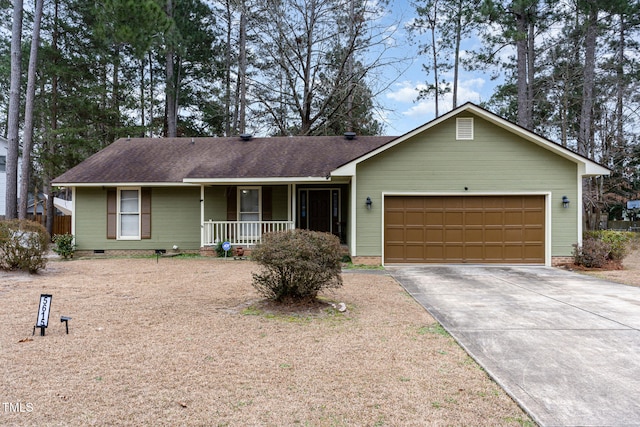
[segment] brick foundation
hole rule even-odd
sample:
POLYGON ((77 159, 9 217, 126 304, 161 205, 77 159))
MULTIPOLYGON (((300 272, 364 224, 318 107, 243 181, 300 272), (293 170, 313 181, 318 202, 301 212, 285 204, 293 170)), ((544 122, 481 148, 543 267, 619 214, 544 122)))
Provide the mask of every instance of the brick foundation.
POLYGON ((352 257, 352 263, 356 265, 369 265, 373 266, 382 265, 382 258, 379 256, 355 256, 357 257, 352 257))
POLYGON ((574 263, 574 258, 571 256, 555 256, 557 257, 552 257, 551 262, 552 267, 556 267, 574 263))

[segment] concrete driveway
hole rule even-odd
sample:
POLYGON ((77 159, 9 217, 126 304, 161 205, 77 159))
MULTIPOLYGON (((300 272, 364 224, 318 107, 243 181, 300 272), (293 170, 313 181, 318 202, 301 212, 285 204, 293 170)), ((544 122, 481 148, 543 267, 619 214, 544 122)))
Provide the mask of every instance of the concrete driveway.
POLYGON ((541 426, 640 426, 640 288, 617 284, 549 267, 532 266, 424 265, 411 266, 387 266, 387 270, 418 302, 424 306, 488 373, 541 426))

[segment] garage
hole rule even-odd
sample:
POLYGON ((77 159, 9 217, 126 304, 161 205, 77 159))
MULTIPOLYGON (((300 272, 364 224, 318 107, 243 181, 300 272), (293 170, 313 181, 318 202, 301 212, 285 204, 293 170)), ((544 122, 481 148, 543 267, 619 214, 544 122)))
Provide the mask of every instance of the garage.
POLYGON ((524 263, 545 264, 545 195, 466 196, 384 196, 384 263, 524 263))

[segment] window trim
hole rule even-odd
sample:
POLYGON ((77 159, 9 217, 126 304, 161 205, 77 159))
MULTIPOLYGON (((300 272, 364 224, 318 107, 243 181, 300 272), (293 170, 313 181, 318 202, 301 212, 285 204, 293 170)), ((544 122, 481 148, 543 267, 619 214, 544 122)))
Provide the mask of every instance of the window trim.
POLYGON ((262 187, 258 186, 244 186, 242 187, 238 187, 237 192, 237 221, 241 222, 242 220, 241 218, 243 213, 253 214, 258 213, 258 221, 262 221, 262 187), (243 190, 258 190, 258 212, 248 212, 242 211, 241 196, 243 190))
POLYGON ((116 228, 117 226, 116 237, 117 240, 141 240, 142 220, 142 213, 141 200, 142 196, 141 187, 118 187, 116 201, 117 205, 116 210, 116 228), (124 215, 137 215, 138 219, 137 224, 137 236, 122 236, 121 223, 123 212, 121 211, 122 191, 137 191, 137 213, 127 212, 124 215))

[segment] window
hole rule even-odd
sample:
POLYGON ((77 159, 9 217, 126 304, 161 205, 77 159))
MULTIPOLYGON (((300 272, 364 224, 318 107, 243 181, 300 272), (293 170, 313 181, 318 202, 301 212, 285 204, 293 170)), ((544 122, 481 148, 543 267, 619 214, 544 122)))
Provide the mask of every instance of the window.
POLYGON ((140 189, 128 189, 124 188, 118 190, 118 239, 127 240, 134 240, 140 239, 140 189))
POLYGON ((456 140, 474 140, 474 123, 472 117, 467 117, 465 118, 456 118, 456 140))
POLYGON ((152 188, 139 188, 125 187, 123 188, 106 188, 106 195, 107 207, 106 235, 107 239, 132 240, 147 239, 151 239, 151 210, 152 188))
POLYGON ((6 172, 6 156, 0 156, 0 172, 6 172))
POLYGON ((239 222, 252 222, 252 224, 241 225, 240 233, 242 237, 254 237, 259 235, 260 226, 259 223, 261 217, 260 212, 260 187, 246 187, 244 188, 239 188, 239 222))

